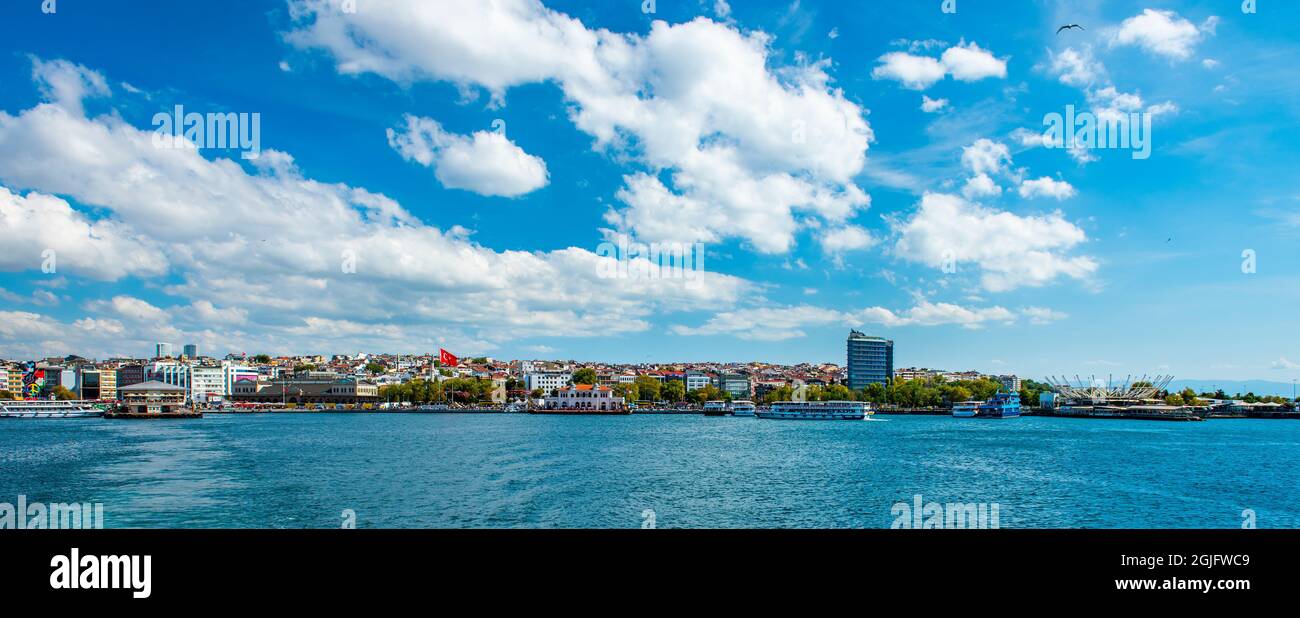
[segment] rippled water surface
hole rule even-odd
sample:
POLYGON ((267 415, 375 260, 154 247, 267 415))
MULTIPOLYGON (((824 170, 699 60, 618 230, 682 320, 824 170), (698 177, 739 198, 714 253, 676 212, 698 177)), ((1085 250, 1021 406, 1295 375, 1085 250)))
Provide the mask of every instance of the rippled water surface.
POLYGON ((937 417, 891 417, 865 422, 798 422, 692 416, 562 417, 507 415, 286 414, 243 416, 216 415, 188 421, 0 420, 0 501, 101 502, 107 527, 337 527, 344 509, 354 510, 358 527, 641 527, 648 509, 659 527, 889 527, 892 505, 920 494, 926 502, 998 503, 1001 527, 1240 527, 1243 509, 1255 510, 1259 527, 1300 527, 1300 421, 1224 420, 1190 423, 1035 418, 972 420, 937 417))

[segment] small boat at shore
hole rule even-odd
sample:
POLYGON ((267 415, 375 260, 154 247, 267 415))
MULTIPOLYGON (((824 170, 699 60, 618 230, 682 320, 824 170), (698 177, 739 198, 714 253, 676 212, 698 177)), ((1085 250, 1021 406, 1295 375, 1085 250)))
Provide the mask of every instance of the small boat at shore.
POLYGON ((973 418, 977 416, 979 408, 982 402, 978 401, 966 401, 962 402, 953 402, 952 415, 955 418, 973 418))
POLYGON ((20 400, 0 402, 0 418, 46 419, 87 418, 103 417, 104 411, 91 401, 73 400, 64 401, 54 400, 20 400))
POLYGON ((726 401, 718 400, 706 402, 703 407, 703 412, 704 416, 725 416, 732 413, 730 405, 726 401))

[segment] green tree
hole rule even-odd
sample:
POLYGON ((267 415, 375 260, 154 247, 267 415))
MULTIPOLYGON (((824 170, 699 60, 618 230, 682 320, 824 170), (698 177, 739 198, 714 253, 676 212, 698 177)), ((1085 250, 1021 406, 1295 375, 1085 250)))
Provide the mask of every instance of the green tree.
POLYGON ((630 402, 639 400, 639 392, 637 386, 632 383, 617 383, 612 388, 615 395, 618 396, 623 397, 625 401, 630 402))
POLYGON ((662 384, 659 380, 648 376, 638 376, 634 382, 637 388, 640 399, 644 401, 660 401, 662 384))
POLYGON ((259 354, 253 357, 254 362, 261 364, 269 364, 271 361, 271 357, 266 354, 259 354))
POLYGON ((595 370, 591 368, 581 368, 574 372, 571 379, 573 384, 582 384, 593 385, 597 383, 597 376, 595 370))
POLYGON ((13 392, 6 390, 0 390, 0 400, 10 400, 15 398, 13 392))
POLYGON ((374 362, 369 362, 365 367, 366 371, 373 375, 383 374, 386 370, 386 367, 380 363, 374 362))
POLYGON ((678 380, 670 380, 665 383, 662 390, 662 396, 667 400, 671 402, 679 402, 684 400, 686 394, 684 381, 678 380))
POLYGON ((61 385, 56 385, 49 391, 57 400, 75 400, 76 396, 72 391, 61 385))

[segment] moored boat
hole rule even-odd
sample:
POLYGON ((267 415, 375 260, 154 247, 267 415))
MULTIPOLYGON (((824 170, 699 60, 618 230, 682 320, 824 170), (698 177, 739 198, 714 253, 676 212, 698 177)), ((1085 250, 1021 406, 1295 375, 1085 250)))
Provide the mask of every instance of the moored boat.
POLYGON ((952 409, 952 416, 956 418, 973 418, 977 416, 978 410, 982 402, 976 401, 966 401, 962 402, 954 402, 952 409))
POLYGON ((765 419, 788 420, 864 420, 870 413, 869 404, 865 402, 849 401, 816 401, 812 402, 775 402, 769 409, 757 411, 756 416, 765 419))
POLYGON ((1006 392, 998 391, 993 397, 979 405, 976 418, 1014 418, 1021 416, 1021 406, 1019 394, 1015 392, 1006 392))
POLYGON ((93 418, 103 416, 104 412, 91 401, 77 400, 62 401, 54 400, 19 400, 0 402, 0 418, 28 418, 33 419, 56 418, 93 418))
POLYGON ((755 416, 756 408, 754 402, 746 400, 732 402, 732 415, 739 417, 751 417, 755 416))
POLYGON ((703 407, 703 414, 706 416, 724 416, 730 414, 732 411, 728 402, 719 400, 706 402, 703 407))

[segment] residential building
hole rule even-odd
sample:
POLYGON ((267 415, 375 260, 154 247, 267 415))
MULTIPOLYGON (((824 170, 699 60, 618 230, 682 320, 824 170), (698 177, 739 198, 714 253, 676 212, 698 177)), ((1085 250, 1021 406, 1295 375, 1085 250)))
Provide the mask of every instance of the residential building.
POLYGON ((687 392, 696 391, 712 384, 713 378, 707 373, 696 371, 687 371, 685 375, 685 387, 687 392))
POLYGON ((572 378, 572 374, 568 372, 558 371, 536 371, 525 375, 525 387, 530 391, 541 389, 544 393, 548 393, 553 390, 567 386, 570 382, 572 378))
POLYGON ((873 383, 886 384, 893 375, 893 360, 894 344, 892 340, 867 335, 855 330, 851 330, 847 343, 848 387, 853 390, 859 390, 873 383))

